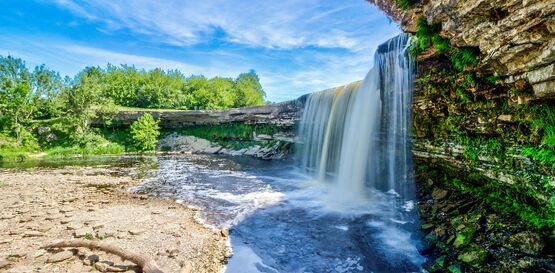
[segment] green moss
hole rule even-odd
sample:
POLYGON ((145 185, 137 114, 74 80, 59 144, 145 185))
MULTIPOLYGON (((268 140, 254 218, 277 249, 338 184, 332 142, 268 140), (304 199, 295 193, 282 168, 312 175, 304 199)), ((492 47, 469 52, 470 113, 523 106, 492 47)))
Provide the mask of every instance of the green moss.
POLYGON ((395 0, 395 1, 401 10, 405 11, 408 10, 412 8, 416 5, 416 1, 414 0, 395 0))
POLYGON ((555 207, 552 203, 546 207, 545 201, 538 198, 542 195, 520 185, 507 186, 480 176, 472 177, 461 174, 461 178, 448 179, 447 175, 444 179, 445 184, 453 186, 461 191, 472 195, 485 202, 495 209, 502 213, 520 216, 518 217, 530 227, 541 229, 555 227, 555 207))
POLYGON ((215 126, 209 125, 204 125, 188 127, 176 130, 167 130, 163 133, 167 134, 175 132, 175 131, 183 135, 189 135, 198 137, 215 142, 236 140, 241 141, 252 141, 254 138, 254 134, 261 135, 259 134, 271 135, 288 129, 277 126, 262 124, 253 124, 253 125, 241 123, 234 123, 232 124, 219 125, 215 126))
POLYGON ((458 257, 459 260, 465 263, 474 267, 478 267, 484 263, 488 255, 488 251, 482 247, 481 247, 477 245, 471 245, 461 253, 458 257))

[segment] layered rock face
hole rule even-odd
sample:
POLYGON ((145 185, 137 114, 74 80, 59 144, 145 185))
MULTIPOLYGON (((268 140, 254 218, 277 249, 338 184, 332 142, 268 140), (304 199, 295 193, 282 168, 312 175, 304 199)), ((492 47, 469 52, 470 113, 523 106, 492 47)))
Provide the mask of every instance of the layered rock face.
MULTIPOLYGON (((256 124, 269 124, 281 126, 291 126, 300 118, 299 114, 303 106, 304 97, 300 97, 299 99, 275 104, 223 110, 203 110, 161 111, 152 110, 144 111, 120 111, 113 119, 113 124, 120 126, 128 126, 144 114, 148 112, 156 119, 160 119, 160 126, 165 129, 178 128, 200 125, 218 125, 235 123, 256 124)), ((97 118, 90 123, 94 126, 100 126, 104 123, 102 118, 97 118)))
POLYGON ((512 83, 522 79, 528 81, 534 89, 534 97, 542 99, 547 98, 551 99, 555 98, 555 0, 530 0, 526 1, 518 0, 479 0, 475 1, 453 0, 430 0, 424 1, 411 10, 404 12, 399 9, 393 0, 369 0, 383 10, 395 20, 399 22, 404 30, 410 32, 416 32, 416 19, 423 15, 430 24, 441 23, 443 36, 451 39, 452 45, 456 47, 478 47, 481 53, 481 63, 483 72, 499 74, 507 83, 512 83))

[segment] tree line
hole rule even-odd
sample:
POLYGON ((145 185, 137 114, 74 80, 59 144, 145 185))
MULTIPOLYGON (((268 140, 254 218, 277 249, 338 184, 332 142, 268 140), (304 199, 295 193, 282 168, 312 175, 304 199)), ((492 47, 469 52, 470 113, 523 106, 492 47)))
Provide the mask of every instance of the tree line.
POLYGON ((57 139, 50 141, 70 145, 84 145, 99 136, 91 133, 88 122, 99 112, 115 112, 119 106, 147 108, 180 109, 184 110, 221 109, 258 105, 264 104, 265 94, 256 73, 252 71, 238 75, 236 79, 221 77, 207 78, 201 75, 187 77, 177 70, 164 70, 160 69, 146 70, 126 65, 116 66, 108 64, 106 68, 96 67, 87 67, 73 77, 62 78, 59 73, 41 65, 30 70, 22 59, 9 56, 0 56, 0 147, 12 145, 6 139, 13 137, 17 145, 39 147, 41 142, 33 128, 42 121, 48 121, 48 129, 57 132, 57 139))

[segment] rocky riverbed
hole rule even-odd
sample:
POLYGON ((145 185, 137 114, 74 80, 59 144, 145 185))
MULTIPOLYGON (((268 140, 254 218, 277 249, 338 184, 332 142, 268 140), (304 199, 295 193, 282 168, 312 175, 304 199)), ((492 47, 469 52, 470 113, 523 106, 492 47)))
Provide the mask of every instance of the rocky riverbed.
POLYGON ((129 192, 129 188, 142 183, 141 179, 136 178, 137 168, 93 167, 64 167, 62 168, 0 169, 0 272, 138 272, 136 265, 101 251, 94 251, 83 248, 51 249, 44 250, 40 247, 59 240, 76 239, 92 240, 109 243, 129 251, 140 253, 154 259, 165 272, 220 272, 223 265, 231 254, 226 231, 212 230, 195 221, 196 210, 188 208, 173 201, 149 198, 129 192))

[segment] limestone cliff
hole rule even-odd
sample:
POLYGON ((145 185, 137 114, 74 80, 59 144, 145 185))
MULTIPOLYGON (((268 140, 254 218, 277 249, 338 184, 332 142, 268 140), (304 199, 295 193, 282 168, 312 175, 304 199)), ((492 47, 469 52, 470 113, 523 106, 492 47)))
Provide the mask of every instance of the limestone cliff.
POLYGON ((456 47, 477 47, 480 51, 481 72, 497 73, 506 83, 512 83, 523 78, 533 86, 534 96, 538 98, 555 98, 555 0, 479 0, 475 1, 455 0, 426 0, 419 3, 414 3, 413 7, 406 11, 402 11, 395 0, 369 0, 383 10, 401 25, 404 30, 410 32, 416 32, 416 20, 422 16, 431 24, 441 23, 442 36, 450 39, 452 45, 456 47))

